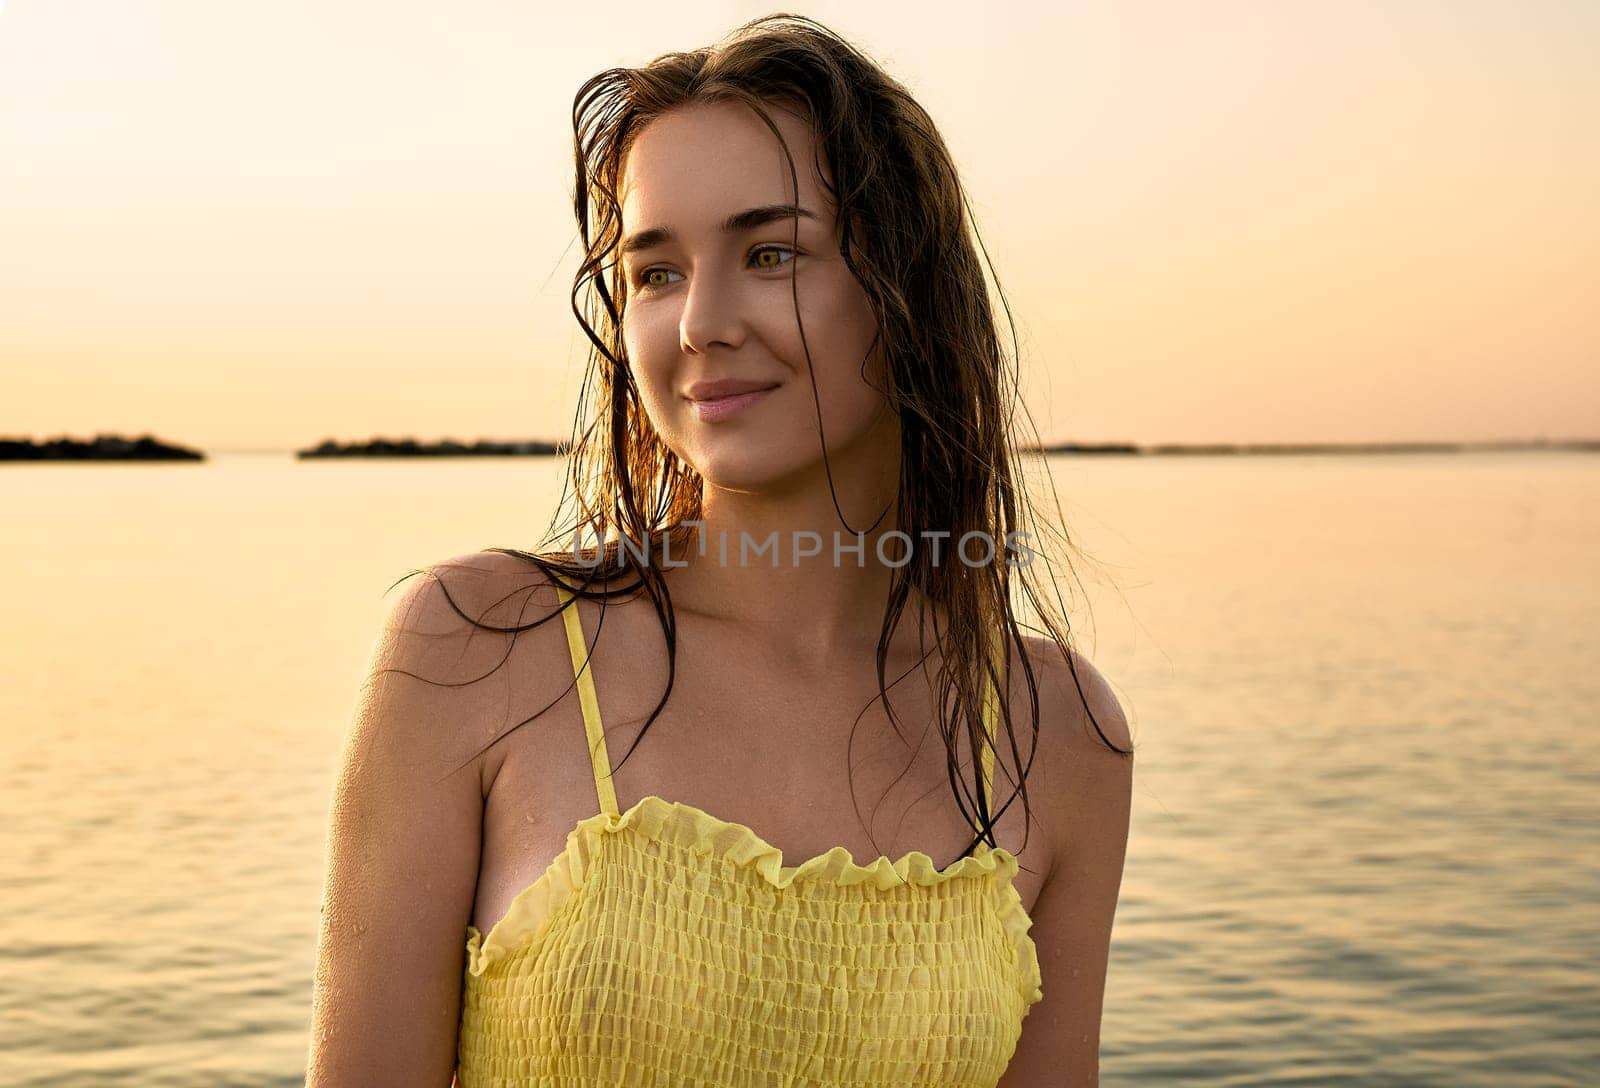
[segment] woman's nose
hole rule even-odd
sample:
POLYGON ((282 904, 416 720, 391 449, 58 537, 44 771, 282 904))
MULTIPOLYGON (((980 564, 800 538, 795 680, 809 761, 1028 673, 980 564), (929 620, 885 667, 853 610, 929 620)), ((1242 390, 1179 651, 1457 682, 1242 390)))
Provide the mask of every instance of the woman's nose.
POLYGON ((686 354, 706 354, 715 346, 734 348, 741 346, 745 333, 745 324, 741 308, 744 303, 737 289, 715 273, 699 272, 691 278, 684 296, 684 308, 680 316, 680 348, 686 354))

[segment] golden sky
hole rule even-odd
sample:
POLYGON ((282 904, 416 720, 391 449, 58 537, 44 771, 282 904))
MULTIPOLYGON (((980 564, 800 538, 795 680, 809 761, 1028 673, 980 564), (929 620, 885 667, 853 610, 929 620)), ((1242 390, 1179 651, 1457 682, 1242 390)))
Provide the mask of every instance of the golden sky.
MULTIPOLYGON (((1600 437, 1600 3, 1260 2, 808 5, 801 9, 862 46, 919 95, 952 146, 1017 325, 1027 404, 1046 441, 1261 442, 1600 437)), ((202 448, 291 447, 378 435, 468 439, 566 435, 585 344, 568 308, 577 236, 570 203, 572 95, 593 72, 712 42, 741 21, 784 7, 729 3, 555 5, 474 0, 430 4, 357 0, 12 0, 0 4, 0 435, 147 433, 202 448)))

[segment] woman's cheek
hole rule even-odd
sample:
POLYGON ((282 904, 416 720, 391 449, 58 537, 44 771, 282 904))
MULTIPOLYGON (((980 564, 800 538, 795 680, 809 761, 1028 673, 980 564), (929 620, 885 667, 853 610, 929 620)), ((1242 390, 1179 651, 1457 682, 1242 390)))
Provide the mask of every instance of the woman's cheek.
POLYGON ((623 328, 623 343, 626 356, 643 400, 653 412, 664 406, 664 392, 671 380, 670 357, 664 355, 659 336, 658 321, 653 325, 649 315, 631 311, 626 315, 623 328))

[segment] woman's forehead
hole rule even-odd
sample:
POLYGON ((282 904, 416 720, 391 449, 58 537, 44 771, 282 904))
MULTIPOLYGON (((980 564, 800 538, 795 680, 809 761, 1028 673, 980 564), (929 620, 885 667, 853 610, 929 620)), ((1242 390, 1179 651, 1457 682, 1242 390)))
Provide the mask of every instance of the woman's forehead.
POLYGON ((746 104, 717 102, 682 107, 649 122, 635 139, 619 171, 618 195, 629 225, 649 225, 681 215, 698 219, 701 212, 722 215, 758 205, 796 202, 826 219, 825 191, 815 163, 815 139, 805 122, 788 111, 771 105, 765 108, 782 133, 794 162, 794 177, 782 146, 764 122, 746 104), (794 201, 796 180, 799 199, 794 201))

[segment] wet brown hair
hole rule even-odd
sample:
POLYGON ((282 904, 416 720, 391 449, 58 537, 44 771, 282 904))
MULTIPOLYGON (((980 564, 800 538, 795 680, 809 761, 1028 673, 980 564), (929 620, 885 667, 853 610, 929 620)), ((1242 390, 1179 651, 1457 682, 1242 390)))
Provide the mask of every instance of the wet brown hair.
MULTIPOLYGON (((619 178, 632 143, 651 120, 690 104, 734 101, 750 106, 783 146, 798 195, 793 155, 766 107, 789 109, 809 122, 833 180, 826 186, 839 220, 842 258, 863 289, 877 318, 889 406, 899 415, 902 459, 896 513, 910 546, 894 573, 877 649, 878 696, 898 732, 885 681, 886 653, 909 600, 936 609, 934 628, 939 650, 938 705, 951 708, 939 729, 948 753, 949 781, 963 815, 981 829, 960 855, 993 838, 993 823, 1019 796, 1031 821, 1025 785, 1039 739, 1039 689, 1011 599, 1019 592, 1063 656, 1083 698, 1058 596, 1053 614, 1032 563, 1051 566, 1049 551, 1012 542, 1037 537, 1039 524, 1022 483, 1023 451, 1017 441, 1015 356, 1003 350, 983 271, 987 263, 953 159, 931 119, 906 88, 860 50, 806 16, 778 13, 750 21, 712 47, 663 55, 639 68, 611 68, 586 81, 574 98, 575 214, 585 253, 571 293, 574 313, 591 344, 569 450, 569 476, 545 541, 537 550, 484 549, 518 558, 595 601, 648 594, 661 624, 669 665, 667 686, 623 762, 667 704, 675 672, 677 624, 651 541, 662 539, 683 556, 701 513, 702 478, 653 430, 629 366, 621 332, 627 284, 621 273, 619 178), (983 794, 979 762, 974 758, 970 816, 957 756, 960 733, 977 753, 986 683, 1008 692, 1009 655, 996 656, 996 644, 1017 646, 1031 705, 1024 758, 1005 697, 998 704, 1019 780, 998 812, 983 794), (922 533, 947 533, 951 543, 974 531, 1014 549, 983 565, 937 560, 922 533)), ((469 616, 451 603, 473 626, 515 635, 555 617, 500 627, 469 616)), ((1107 738, 1090 711, 1089 717, 1102 743, 1128 756, 1107 738)), ((1073 548, 1064 531, 1054 534, 1064 554, 1073 548)))

